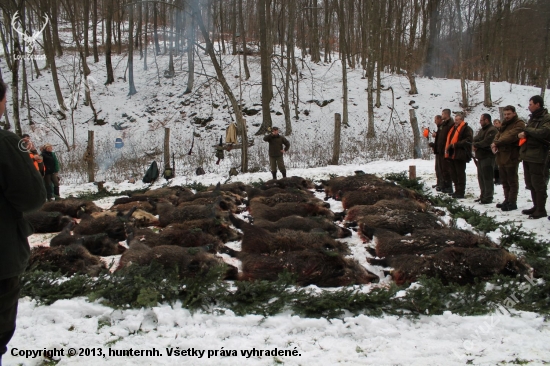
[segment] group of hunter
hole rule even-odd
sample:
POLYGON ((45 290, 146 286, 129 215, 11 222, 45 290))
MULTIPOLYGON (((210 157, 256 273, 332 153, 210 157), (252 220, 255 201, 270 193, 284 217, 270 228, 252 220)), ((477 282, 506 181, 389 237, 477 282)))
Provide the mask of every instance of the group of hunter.
POLYGON ((527 123, 519 118, 514 106, 509 105, 504 108, 503 121, 497 120, 492 121, 491 114, 481 114, 480 121, 481 128, 474 137, 472 128, 465 122, 463 114, 456 114, 453 121, 450 109, 444 109, 441 115, 435 116, 436 131, 431 134, 435 141, 430 144, 436 157, 435 166, 437 182, 434 188, 438 191, 449 194, 454 198, 460 199, 464 198, 466 182, 466 164, 473 160, 477 167, 480 196, 475 201, 481 204, 489 204, 493 202, 495 172, 498 172, 504 193, 504 201, 495 205, 503 211, 510 211, 518 209, 517 202, 519 188, 518 167, 522 161, 526 189, 531 192, 533 207, 521 211, 533 220, 546 217, 547 186, 549 173, 550 123, 550 115, 544 107, 544 99, 537 94, 529 100, 530 117, 527 123))

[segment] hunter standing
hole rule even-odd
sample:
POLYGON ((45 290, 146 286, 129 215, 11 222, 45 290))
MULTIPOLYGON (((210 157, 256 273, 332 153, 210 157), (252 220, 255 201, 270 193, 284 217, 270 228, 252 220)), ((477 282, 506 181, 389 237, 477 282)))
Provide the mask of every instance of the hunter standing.
POLYGON ((475 200, 483 204, 488 204, 493 202, 494 186, 494 177, 495 157, 491 150, 491 145, 498 131, 496 127, 494 127, 491 121, 492 119, 489 114, 482 114, 480 120, 481 128, 474 138, 473 143, 473 148, 477 162, 477 166, 478 180, 480 188, 480 196, 478 200, 475 200))
POLYGON ((497 208, 501 208, 502 211, 508 211, 517 209, 517 199, 519 187, 518 177, 519 155, 518 134, 523 131, 525 127, 525 123, 518 117, 514 106, 508 105, 503 109, 504 118, 497 134, 491 146, 492 151, 496 154, 496 162, 498 167, 505 198, 503 202, 496 205, 497 208))
POLYGON ((279 131, 278 127, 273 127, 270 133, 264 137, 264 141, 267 141, 269 144, 269 153, 270 167, 273 179, 278 179, 276 178, 277 172, 277 167, 281 171, 283 178, 286 177, 286 169, 284 163, 283 157, 284 153, 288 151, 290 147, 289 141, 283 136, 279 135, 279 131))
POLYGON ((440 127, 443 122, 442 116, 437 114, 434 118, 434 122, 436 126, 436 130, 432 134, 433 139, 434 137, 434 142, 430 142, 429 145, 432 148, 435 155, 435 163, 436 181, 436 185, 431 187, 440 192, 443 187, 443 177, 441 169, 442 169, 441 164, 442 166, 441 160, 444 159, 444 154, 438 154, 438 134, 440 130, 440 127))
POLYGON ((471 151, 472 147, 473 131, 464 120, 464 116, 460 114, 457 114, 454 119, 454 125, 450 130, 447 136, 445 151, 445 158, 449 161, 451 168, 451 177, 455 187, 455 193, 451 195, 454 198, 460 199, 464 198, 466 183, 466 165, 471 159, 471 151))
POLYGON ((546 167, 550 143, 550 115, 544 107, 544 101, 541 96, 535 95, 529 101, 529 111, 532 113, 524 131, 518 134, 520 141, 520 158, 523 162, 525 185, 531 192, 533 207, 522 211, 523 214, 529 215, 529 218, 536 219, 548 216, 545 208, 547 197, 547 179, 548 171, 546 167))
POLYGON ((51 144, 47 144, 43 146, 42 156, 44 163, 45 169, 44 182, 46 189, 48 202, 54 199, 58 200, 60 199, 59 184, 59 179, 58 175, 59 169, 59 162, 54 152, 51 144))
POLYGON ((445 159, 445 152, 448 133, 454 125, 453 120, 450 115, 451 113, 450 109, 443 109, 441 114, 442 118, 442 122, 437 131, 435 142, 436 149, 440 164, 439 168, 442 180, 440 190, 443 193, 453 194, 453 190, 451 172, 451 164, 449 160, 445 159))
MULTIPOLYGON (((23 213, 38 209, 42 206, 46 199, 46 193, 42 178, 34 165, 27 151, 21 146, 19 137, 11 132, 0 130, 0 232, 2 236, 0 243, 0 302, 0 366, 2 357, 7 350, 7 345, 15 331, 17 310, 20 287, 20 275, 25 271, 30 253, 27 237, 33 233, 33 227, 23 218, 23 213)), ((0 118, 5 110, 6 100, 6 85, 0 82, 0 118)))

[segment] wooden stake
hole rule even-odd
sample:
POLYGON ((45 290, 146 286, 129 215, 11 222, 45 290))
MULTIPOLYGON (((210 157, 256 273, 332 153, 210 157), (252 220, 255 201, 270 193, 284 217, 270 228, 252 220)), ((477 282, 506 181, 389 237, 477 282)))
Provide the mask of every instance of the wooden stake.
POLYGON ((88 163, 88 181, 90 182, 94 182, 95 180, 94 163, 94 131, 88 131, 88 142, 86 154, 86 159, 88 163))
POLYGON ((413 158, 417 159, 421 158, 420 135, 419 131, 417 118, 415 113, 415 109, 411 109, 409 110, 410 116, 410 121, 413 132, 413 139, 414 143, 413 158))
POLYGON ((170 128, 165 128, 164 147, 164 167, 169 169, 170 165, 170 150, 169 145, 170 147, 169 141, 170 143, 170 128))
POLYGON ((416 177, 416 166, 412 165, 413 166, 409 166, 409 179, 411 180, 416 179, 417 175, 416 177))
POLYGON ((331 163, 333 165, 338 165, 341 145, 341 116, 339 113, 335 113, 335 125, 334 136, 333 155, 331 163))

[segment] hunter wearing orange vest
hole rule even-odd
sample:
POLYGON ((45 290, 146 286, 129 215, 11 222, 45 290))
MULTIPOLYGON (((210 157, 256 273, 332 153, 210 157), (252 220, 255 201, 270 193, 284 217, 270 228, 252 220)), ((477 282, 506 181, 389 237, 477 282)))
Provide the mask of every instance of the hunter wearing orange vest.
POLYGON ((455 190, 451 197, 459 199, 464 198, 466 183, 466 164, 471 160, 472 152, 473 131, 464 120, 464 116, 461 114, 457 114, 454 119, 454 126, 449 130, 445 147, 445 158, 450 162, 451 168, 451 177, 455 190))

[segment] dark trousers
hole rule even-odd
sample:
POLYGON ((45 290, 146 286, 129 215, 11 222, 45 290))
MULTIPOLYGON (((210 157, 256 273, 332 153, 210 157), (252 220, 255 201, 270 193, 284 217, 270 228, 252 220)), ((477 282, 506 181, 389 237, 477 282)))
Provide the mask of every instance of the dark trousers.
POLYGON ((277 171, 277 167, 281 172, 286 172, 286 169, 284 163, 283 156, 277 157, 271 157, 270 155, 269 159, 270 163, 270 168, 272 172, 276 172, 277 171))
POLYGON ((449 161, 451 166, 451 179, 454 184, 455 188, 455 193, 458 195, 465 195, 466 179, 466 175, 465 171, 467 162, 462 160, 457 160, 451 159, 447 161, 449 161))
POLYGON ((7 352, 7 344, 11 339, 15 331, 18 301, 20 289, 19 276, 6 279, 0 280, 0 359, 1 361, 1 356, 7 352))
POLYGON ((524 173, 524 177, 526 186, 530 191, 535 193, 535 197, 534 206, 538 208, 542 212, 546 212, 545 207, 547 196, 547 181, 548 171, 546 168, 544 163, 532 163, 523 161, 524 173), (541 207, 537 207, 540 205, 541 207))
POLYGON ((517 203, 517 198, 519 187, 518 169, 519 163, 511 165, 503 166, 499 166, 499 172, 502 185, 506 202, 513 203, 517 203))
POLYGON ((48 199, 53 198, 54 195, 59 197, 59 181, 57 172, 52 174, 46 174, 44 177, 44 181, 48 199), (52 183, 53 185, 53 192, 52 189, 52 183))
POLYGON ((490 201, 493 199, 494 191, 494 174, 495 160, 494 156, 478 160, 477 165, 478 180, 480 189, 480 197, 482 201, 490 201))
POLYGON ((440 160, 444 157, 441 155, 436 154, 435 157, 435 166, 436 180, 436 184, 437 186, 442 188, 443 186, 443 181, 441 169, 441 165, 440 160))
POLYGON ((436 165, 439 161, 439 167, 440 168, 436 168, 436 175, 438 169, 439 169, 441 182, 438 178, 438 185, 442 188, 452 188, 451 164, 449 159, 445 159, 444 154, 436 154, 436 165))

